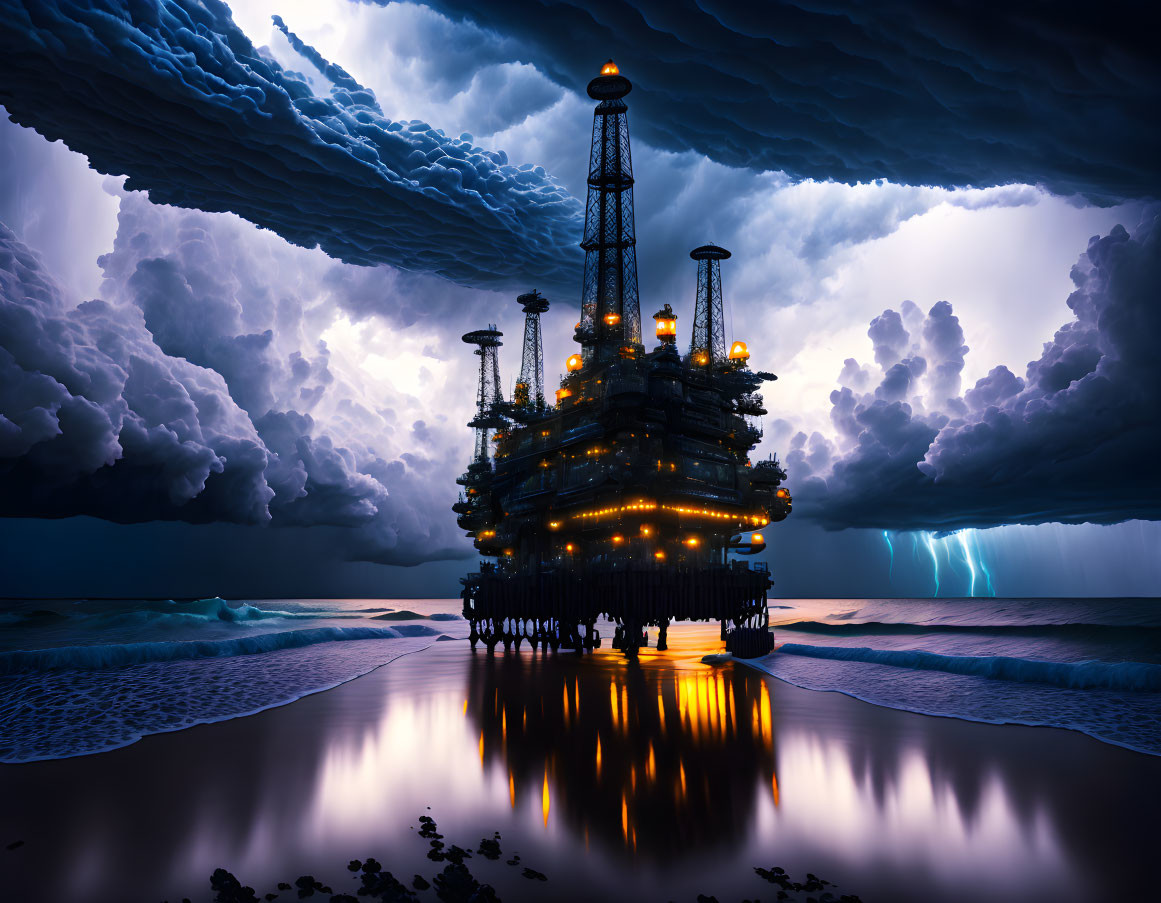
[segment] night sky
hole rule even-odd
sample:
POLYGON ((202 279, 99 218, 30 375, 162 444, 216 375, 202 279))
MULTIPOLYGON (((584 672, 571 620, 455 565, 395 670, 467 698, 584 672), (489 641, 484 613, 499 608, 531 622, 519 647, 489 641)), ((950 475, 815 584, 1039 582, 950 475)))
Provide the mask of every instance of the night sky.
POLYGON ((99 3, 0 1, 0 374, 0 595, 451 596, 475 559, 449 508, 471 451, 476 360, 458 336, 493 321, 507 334, 500 361, 510 394, 523 326, 515 295, 538 288, 554 305, 544 319, 547 379, 562 371, 580 301, 582 204, 593 106, 583 88, 609 56, 629 79, 642 314, 673 303, 682 344, 688 343, 696 274, 688 250, 712 240, 734 252, 722 270, 728 338, 748 341, 754 367, 775 372, 758 458, 776 452, 788 468, 795 512, 768 532, 777 592, 784 595, 1155 595, 1161 587, 1161 302, 1161 70, 1144 4, 801 3, 431 2, 109 0, 99 3))

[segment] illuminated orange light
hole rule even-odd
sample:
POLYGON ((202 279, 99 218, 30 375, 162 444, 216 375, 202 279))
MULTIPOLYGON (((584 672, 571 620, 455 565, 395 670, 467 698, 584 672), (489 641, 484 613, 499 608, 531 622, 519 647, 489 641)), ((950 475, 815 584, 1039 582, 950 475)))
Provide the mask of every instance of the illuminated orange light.
POLYGON ((741 361, 749 360, 749 353, 746 343, 741 341, 735 341, 732 346, 729 355, 730 360, 741 361))
POLYGON ((659 560, 665 560, 665 555, 664 551, 658 551, 654 553, 654 557, 659 560))
POLYGON ((567 388, 560 388, 555 392, 556 400, 558 403, 567 398, 572 397, 572 392, 567 388))
POLYGON ((778 498, 788 498, 789 494, 788 490, 784 488, 778 489, 776 494, 778 498))
POLYGON ((604 316, 605 323, 611 326, 619 324, 621 321, 621 316, 615 312, 610 312, 604 316))
POLYGON ((565 547, 566 552, 570 553, 574 551, 574 547, 572 543, 568 543, 565 547))
POLYGON ((674 336, 676 335, 676 319, 656 319, 656 336, 659 338, 674 336))
POLYGON ((753 533, 751 537, 751 543, 756 545, 764 543, 764 536, 760 533, 753 533))
POLYGON ((620 535, 615 535, 611 537, 612 544, 617 545, 624 542, 624 537, 620 535))
POLYGON ((619 75, 619 69, 615 63, 610 59, 601 68, 600 73, 602 76, 619 75))
POLYGON ((700 540, 696 537, 691 537, 685 540, 686 544, 691 547, 696 547, 700 544, 700 540))
POLYGON ((571 372, 578 370, 583 366, 583 360, 580 354, 573 354, 566 359, 566 368, 571 372))

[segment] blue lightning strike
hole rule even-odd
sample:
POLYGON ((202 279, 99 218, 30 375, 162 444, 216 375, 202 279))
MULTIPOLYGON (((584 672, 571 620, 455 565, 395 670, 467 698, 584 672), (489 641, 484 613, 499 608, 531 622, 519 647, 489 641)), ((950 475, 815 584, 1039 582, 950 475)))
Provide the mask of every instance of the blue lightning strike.
POLYGON ((887 545, 889 553, 889 583, 892 579, 893 575, 893 566, 894 552, 892 542, 887 530, 882 531, 882 535, 887 545))
POLYGON ((983 555, 979 555, 979 565, 985 577, 988 595, 994 597, 996 594, 991 578, 990 573, 987 568, 983 555))
POLYGON ((968 567, 970 575, 969 588, 969 596, 975 596, 976 573, 976 567, 972 550, 969 543, 969 538, 966 531, 960 531, 956 536, 962 551, 965 562, 968 567))
POLYGON ((932 560, 935 585, 934 597, 939 595, 939 564, 935 548, 935 540, 932 534, 924 533, 924 540, 932 560))

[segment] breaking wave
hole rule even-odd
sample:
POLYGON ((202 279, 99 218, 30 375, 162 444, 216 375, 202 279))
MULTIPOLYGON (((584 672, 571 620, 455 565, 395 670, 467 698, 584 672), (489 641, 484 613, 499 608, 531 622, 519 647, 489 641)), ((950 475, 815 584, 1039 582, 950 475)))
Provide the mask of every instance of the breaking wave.
POLYGON ((842 636, 947 633, 978 633, 1002 636, 1104 638, 1113 639, 1138 639, 1153 636, 1161 643, 1161 626, 1141 625, 1122 625, 1095 623, 987 624, 955 624, 941 623, 931 624, 873 621, 858 623, 836 623, 809 620, 777 625, 775 629, 842 636))
POLYGON ((1002 656, 959 656, 912 650, 882 650, 865 647, 820 646, 789 643, 778 646, 778 653, 839 661, 852 661, 928 671, 934 671, 1026 683, 1044 684, 1071 689, 1098 689, 1151 692, 1161 692, 1161 665, 1137 662, 1058 662, 1002 656))
POLYGON ((339 641, 375 639, 397 639, 403 637, 437 636, 440 632, 426 625, 399 625, 394 627, 320 627, 217 640, 168 641, 60 647, 34 650, 20 650, 0 653, 0 675, 79 669, 101 669, 149 663, 180 661, 248 655, 339 641))

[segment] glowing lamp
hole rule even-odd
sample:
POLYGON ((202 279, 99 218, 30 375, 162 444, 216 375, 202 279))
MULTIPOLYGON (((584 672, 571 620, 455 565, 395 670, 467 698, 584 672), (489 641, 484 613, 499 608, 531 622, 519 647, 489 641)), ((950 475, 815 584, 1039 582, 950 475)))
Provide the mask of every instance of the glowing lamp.
POLYGON ((662 551, 658 551, 654 553, 654 557, 658 560, 665 560, 665 553, 662 551))
POLYGON ((603 76, 619 75, 619 69, 615 63, 610 59, 601 67, 600 74, 603 76))
POLYGON ((784 499, 789 497, 789 493, 787 489, 781 488, 777 490, 776 494, 778 498, 782 498, 784 499))
POLYGON ((655 334, 662 344, 673 344, 676 340, 676 326, 677 316, 667 302, 664 307, 653 315, 656 325, 655 334))
POLYGON ((611 312, 606 314, 604 318, 605 323, 611 326, 618 325, 621 321, 621 317, 619 313, 611 312))
POLYGON ((741 341, 735 341, 732 346, 729 353, 729 359, 733 361, 745 362, 750 357, 746 343, 741 341))
POLYGON ((565 547, 566 552, 570 553, 574 551, 574 547, 572 543, 568 543, 565 547))
POLYGON ((566 366, 569 372, 574 372, 580 369, 583 365, 583 360, 580 354, 572 354, 566 361, 566 366))
POLYGON ((560 521, 550 521, 548 525, 550 529, 557 529, 560 525, 560 521))
POLYGON ((690 537, 685 540, 686 544, 691 547, 696 547, 700 544, 700 540, 696 537, 690 537))
POLYGON ((561 388, 556 391, 556 401, 559 403, 572 396, 572 392, 567 388, 561 388))
POLYGON ((708 364, 709 360, 708 354, 704 352, 699 352, 695 357, 696 362, 700 365, 704 365, 708 364))
POLYGON ((620 535, 615 535, 611 537, 611 540, 614 545, 618 545, 624 542, 624 537, 620 535))
POLYGON ((754 545, 759 545, 764 543, 764 536, 760 533, 753 533, 751 536, 751 543, 754 545))

